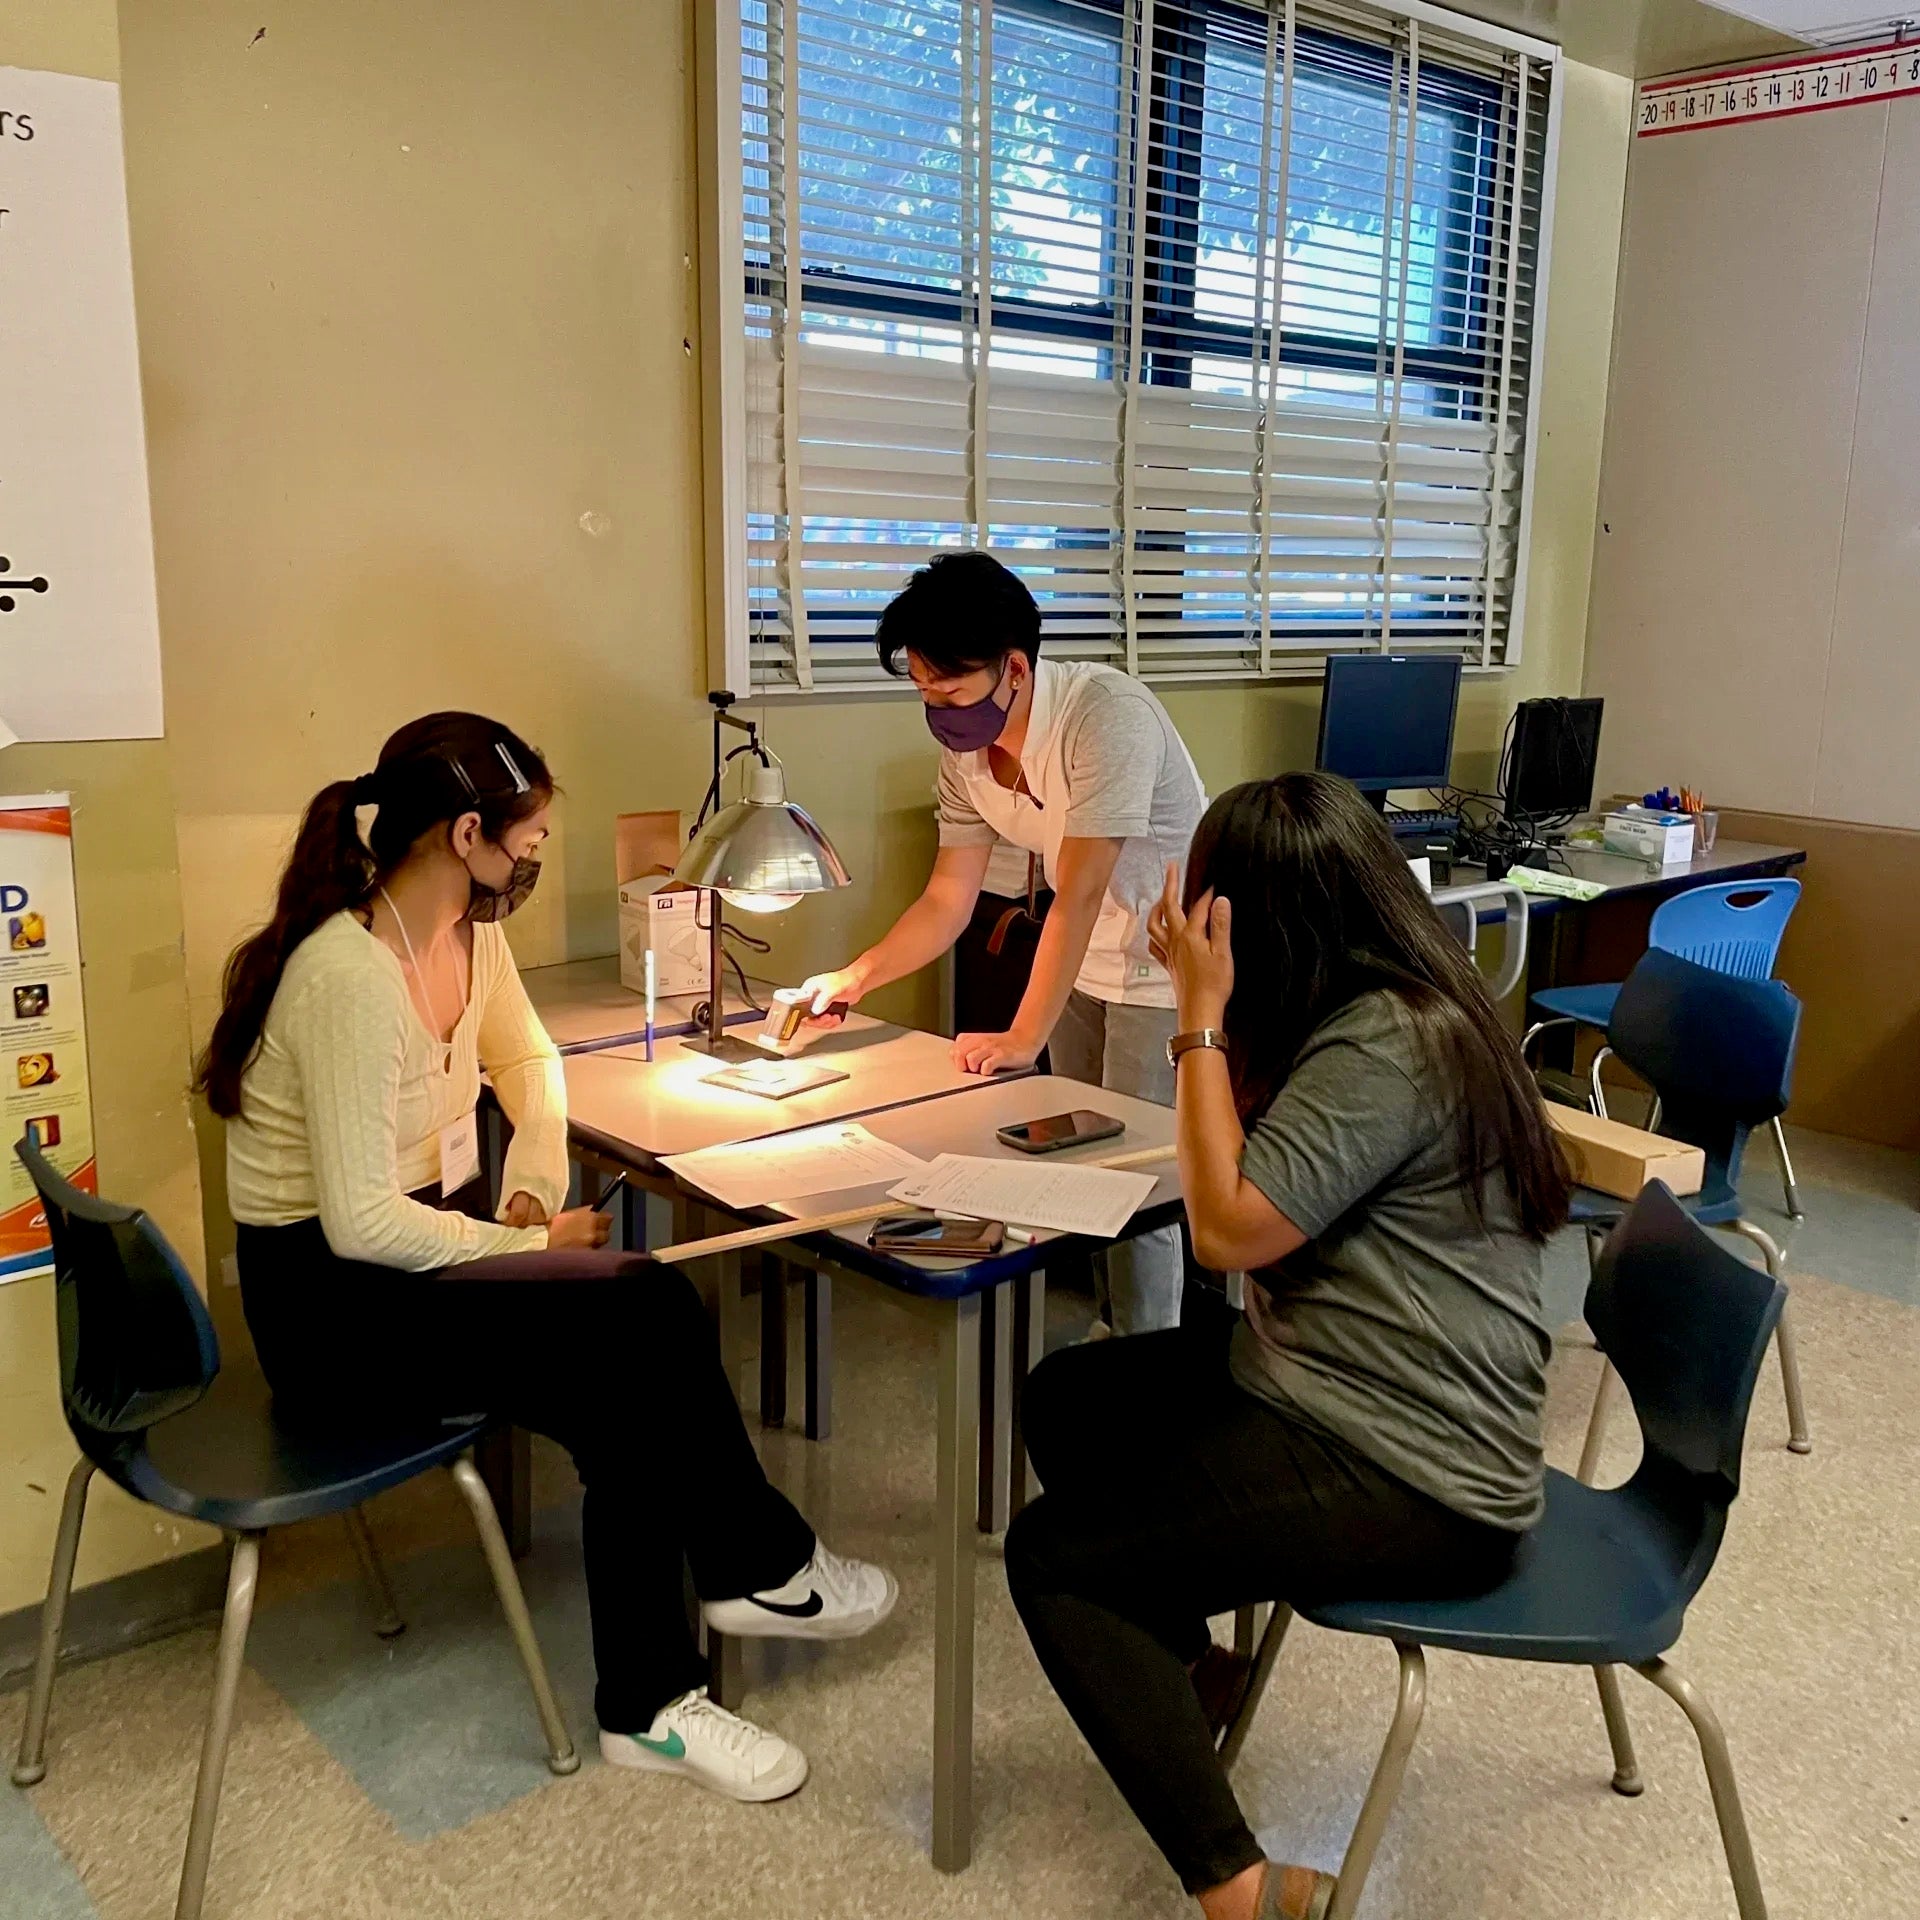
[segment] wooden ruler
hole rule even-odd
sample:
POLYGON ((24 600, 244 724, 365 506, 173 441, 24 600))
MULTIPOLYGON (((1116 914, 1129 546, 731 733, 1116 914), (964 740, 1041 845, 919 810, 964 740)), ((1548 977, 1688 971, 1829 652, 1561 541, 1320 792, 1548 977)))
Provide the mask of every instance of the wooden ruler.
MULTIPOLYGON (((679 1264, 806 1235, 869 1222, 903 1211, 900 1203, 891 1200, 830 1213, 784 1220, 653 1250, 651 1256, 657 1262, 679 1264)), ((1063 1164, 1118 1170, 1148 1166, 1175 1158, 1177 1150, 1172 1142, 1095 1159, 1070 1161, 1063 1164)))

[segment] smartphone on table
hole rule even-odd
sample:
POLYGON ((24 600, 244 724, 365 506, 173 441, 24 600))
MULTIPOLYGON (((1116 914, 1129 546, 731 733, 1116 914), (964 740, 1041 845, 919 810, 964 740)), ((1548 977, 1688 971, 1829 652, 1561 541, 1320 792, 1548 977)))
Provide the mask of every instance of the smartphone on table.
POLYGON ((1024 1153, 1045 1154, 1118 1137, 1125 1133, 1125 1123, 1108 1115, 1089 1110, 1078 1110, 997 1129, 996 1137, 1002 1144, 1024 1153))
POLYGON ((910 1212, 881 1218, 869 1230, 868 1245, 874 1252, 903 1253, 962 1259, 981 1259, 1001 1250, 1005 1230, 1000 1222, 944 1218, 927 1212, 910 1212))

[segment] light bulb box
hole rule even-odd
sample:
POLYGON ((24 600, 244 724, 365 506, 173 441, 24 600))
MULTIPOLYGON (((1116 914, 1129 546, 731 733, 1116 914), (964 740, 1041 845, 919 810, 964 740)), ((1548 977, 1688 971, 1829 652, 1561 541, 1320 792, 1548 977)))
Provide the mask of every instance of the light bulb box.
POLYGON ((704 923, 701 891, 675 882, 670 875, 685 845, 682 815, 673 811, 621 815, 616 818, 615 839, 620 977, 623 988, 644 994, 647 951, 654 953, 656 998, 708 995, 710 988, 709 930, 704 923))

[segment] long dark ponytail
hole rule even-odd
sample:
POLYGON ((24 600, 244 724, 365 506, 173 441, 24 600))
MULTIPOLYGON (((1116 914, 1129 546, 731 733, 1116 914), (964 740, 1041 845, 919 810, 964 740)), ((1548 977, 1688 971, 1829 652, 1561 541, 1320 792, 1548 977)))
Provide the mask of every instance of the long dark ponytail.
POLYGON ((335 914, 362 906, 426 833, 471 811, 479 814, 483 836, 496 843, 510 825, 538 810, 554 793, 552 778, 542 757, 510 730, 478 715, 450 711, 426 716, 397 731, 383 746, 374 772, 324 787, 307 806, 267 924, 233 951, 224 973, 222 1009, 197 1070, 196 1084, 215 1114, 230 1119, 241 1112, 241 1079, 257 1051, 269 1009, 289 959, 300 944, 335 914), (365 839, 358 828, 359 808, 378 809, 365 839))
POLYGON ((1370 989, 1387 989, 1404 1002, 1418 1043, 1445 1085, 1457 1090, 1461 1174, 1476 1212, 1483 1210, 1485 1179, 1499 1175, 1524 1234, 1541 1241, 1565 1223, 1569 1179, 1540 1095, 1473 962, 1440 921, 1380 817, 1349 782, 1325 773, 1295 773, 1235 787, 1214 802, 1193 837, 1185 888, 1188 907, 1207 887, 1232 901, 1235 986, 1225 1016, 1236 1102, 1244 1122, 1268 1108, 1313 1031, 1348 1002, 1370 989))

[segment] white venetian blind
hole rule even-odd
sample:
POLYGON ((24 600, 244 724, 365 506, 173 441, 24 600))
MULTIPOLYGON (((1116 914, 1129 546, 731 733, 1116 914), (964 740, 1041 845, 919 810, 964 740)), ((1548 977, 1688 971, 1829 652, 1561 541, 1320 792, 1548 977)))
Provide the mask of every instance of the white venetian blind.
POLYGON ((1558 89, 1553 51, 1431 10, 1280 0, 1270 9, 1210 0, 740 0, 738 84, 745 336, 720 346, 742 355, 746 458, 727 508, 746 517, 746 604, 728 608, 733 683, 774 692, 881 684, 870 636, 878 609, 934 547, 981 545, 1018 570, 1040 601, 1047 649, 1166 679, 1298 674, 1334 650, 1442 648, 1485 667, 1515 658, 1533 382, 1558 89))

